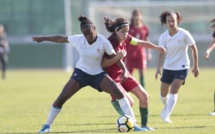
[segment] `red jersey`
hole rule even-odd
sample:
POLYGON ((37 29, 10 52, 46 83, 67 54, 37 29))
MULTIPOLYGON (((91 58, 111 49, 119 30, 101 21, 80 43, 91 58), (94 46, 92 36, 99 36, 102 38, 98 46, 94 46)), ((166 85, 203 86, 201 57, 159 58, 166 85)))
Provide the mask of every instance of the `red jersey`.
MULTIPOLYGON (((130 25, 130 27, 129 34, 138 39, 142 40, 146 40, 147 37, 149 33, 148 30, 148 29, 144 24, 142 27, 138 28, 134 27, 136 26, 130 25)), ((127 45, 128 55, 127 53, 127 58, 130 59, 134 59, 135 57, 138 58, 138 57, 143 56, 145 59, 146 55, 145 57, 145 51, 144 47, 140 46, 127 45)), ((143 58, 142 60, 144 60, 143 58)))
MULTIPOLYGON (((126 39, 124 39, 126 40, 120 43, 115 36, 117 35, 113 34, 108 38, 108 39, 112 45, 115 51, 118 52, 119 50, 123 50, 126 51, 127 54, 127 44, 129 44, 132 38, 132 36, 128 35, 126 39)), ((104 69, 109 76, 116 82, 120 82, 121 80, 121 76, 123 71, 116 63, 111 66, 104 69)), ((103 55, 108 58, 110 58, 107 54, 103 55)), ((125 59, 126 58, 121 59, 124 61, 125 59)))

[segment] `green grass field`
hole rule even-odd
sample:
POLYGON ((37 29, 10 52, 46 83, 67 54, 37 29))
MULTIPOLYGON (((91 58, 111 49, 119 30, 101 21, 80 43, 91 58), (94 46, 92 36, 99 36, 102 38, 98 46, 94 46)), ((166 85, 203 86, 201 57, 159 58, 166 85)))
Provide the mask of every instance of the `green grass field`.
MULTIPOLYGON (((43 70, 38 69, 34 70, 8 70, 6 80, 0 80, 0 102, 1 106, 0 111, 0 134, 22 134, 26 133, 31 134, 37 133, 43 123, 45 123, 51 105, 60 92, 62 88, 67 81, 71 74, 69 74, 59 69, 49 69, 43 70)), ((190 71, 185 85, 180 90, 177 104, 171 116, 172 124, 166 124, 161 121, 160 117, 160 113, 163 106, 159 98, 159 90, 160 82, 154 80, 155 69, 148 69, 146 73, 146 89, 150 95, 149 112, 149 121, 148 125, 155 128, 156 132, 148 132, 146 133, 163 134, 211 134, 215 133, 215 116, 210 116, 207 114, 213 110, 213 94, 215 90, 215 68, 205 68, 201 70, 199 78, 195 79, 190 71)), ((115 121, 119 116, 110 103, 110 96, 105 93, 99 93, 95 90, 87 86, 80 91, 65 104, 61 112, 55 121, 52 126, 52 133, 63 133, 67 134, 74 133, 93 133, 97 134, 112 133, 110 134, 118 133, 115 126, 115 121)), ((137 123, 140 124, 140 118, 137 99, 134 96, 135 103, 133 107, 137 120, 137 123)))

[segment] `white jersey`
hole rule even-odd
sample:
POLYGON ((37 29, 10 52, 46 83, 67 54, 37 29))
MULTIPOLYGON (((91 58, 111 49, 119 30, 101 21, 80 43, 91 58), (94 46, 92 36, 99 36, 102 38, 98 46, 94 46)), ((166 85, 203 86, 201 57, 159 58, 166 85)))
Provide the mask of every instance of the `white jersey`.
POLYGON ((190 67, 190 61, 188 55, 188 46, 191 46, 196 43, 195 42, 193 38, 189 32, 184 29, 180 28, 178 28, 178 32, 175 35, 171 36, 170 37, 168 29, 167 31, 166 31, 160 36, 159 41, 159 46, 164 46, 162 47, 166 48, 166 56, 163 68, 169 70, 178 70, 189 69, 190 67))
POLYGON ((88 42, 83 34, 78 34, 80 35, 76 35, 70 36, 68 38, 68 42, 72 44, 77 50, 80 55, 80 59, 78 61, 76 65, 76 69, 77 68, 87 73, 87 74, 94 75, 104 72, 101 66, 101 62, 104 54, 105 52, 110 55, 113 54, 115 54, 115 52, 110 42, 103 36, 99 34, 97 34, 97 38, 95 42, 93 44, 89 45, 88 42))

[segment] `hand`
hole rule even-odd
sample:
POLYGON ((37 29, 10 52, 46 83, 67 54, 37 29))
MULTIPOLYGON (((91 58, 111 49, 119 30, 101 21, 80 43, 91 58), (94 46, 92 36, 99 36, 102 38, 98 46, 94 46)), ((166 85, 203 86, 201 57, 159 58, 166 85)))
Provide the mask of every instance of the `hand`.
POLYGON ((36 37, 32 37, 33 41, 35 41, 39 43, 40 42, 44 41, 44 38, 41 36, 34 36, 36 37))
POLYGON ((197 67, 193 67, 192 72, 193 73, 195 78, 198 77, 199 73, 199 68, 197 67))
POLYGON ((158 79, 158 75, 161 75, 161 72, 158 68, 155 75, 155 79, 157 80, 158 79))
POLYGON ((123 70, 122 79, 120 83, 124 83, 124 81, 128 78, 130 74, 127 69, 124 71, 123 70))
POLYGON ((116 55, 119 59, 122 59, 125 55, 125 51, 121 50, 117 52, 116 55))
POLYGON ((205 55, 205 59, 208 60, 210 55, 210 53, 206 51, 205 55))

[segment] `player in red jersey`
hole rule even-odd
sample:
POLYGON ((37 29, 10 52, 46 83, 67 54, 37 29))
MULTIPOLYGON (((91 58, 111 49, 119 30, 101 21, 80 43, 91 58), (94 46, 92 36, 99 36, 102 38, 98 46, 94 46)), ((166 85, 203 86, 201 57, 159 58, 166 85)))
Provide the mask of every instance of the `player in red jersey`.
MULTIPOLYGON (((215 25, 214 23, 211 27, 214 29, 213 36, 212 34, 213 39, 211 43, 209 45, 206 51, 205 55, 205 59, 208 60, 210 56, 210 54, 215 47, 215 25)), ((214 116, 215 116, 215 91, 214 94, 214 111, 208 114, 214 116)), ((215 18, 211 20, 212 24, 214 22, 215 24, 215 18)))
MULTIPOLYGON (((105 63, 112 59, 108 55, 104 55, 102 63, 102 66, 105 70, 108 75, 120 86, 122 90, 126 90, 128 93, 129 91, 132 93, 139 99, 139 103, 141 118, 141 124, 142 128, 146 129, 146 131, 151 130, 155 130, 147 126, 148 114, 148 94, 140 84, 129 74, 127 79, 122 81, 121 77, 122 73, 122 69, 116 64, 112 62, 112 63, 108 65, 109 64, 105 63)), ((127 47, 126 47, 129 43, 135 46, 142 46, 148 48, 155 49, 161 52, 165 52, 165 50, 163 47, 159 47, 149 42, 140 40, 128 34, 129 29, 129 25, 127 21, 123 18, 119 18, 114 21, 108 18, 105 18, 105 22, 106 28, 110 33, 112 33, 110 37, 108 38, 116 52, 122 51, 124 52, 124 56, 122 59, 124 62, 127 51, 127 47)), ((115 108, 118 109, 116 106, 117 106, 117 99, 116 99, 112 97, 112 103, 115 108)))
MULTIPOLYGON (((139 81, 141 85, 145 88, 144 76, 144 72, 147 66, 147 61, 150 61, 151 59, 151 53, 150 49, 145 48, 141 46, 134 46, 130 44, 128 45, 127 46, 127 50, 126 63, 128 70, 131 74, 133 73, 134 69, 138 69, 139 75, 139 81)), ((148 41, 148 37, 149 33, 148 28, 147 26, 143 24, 143 18, 140 10, 134 10, 132 13, 131 23, 130 25, 129 34, 141 40, 143 40, 148 41)))

